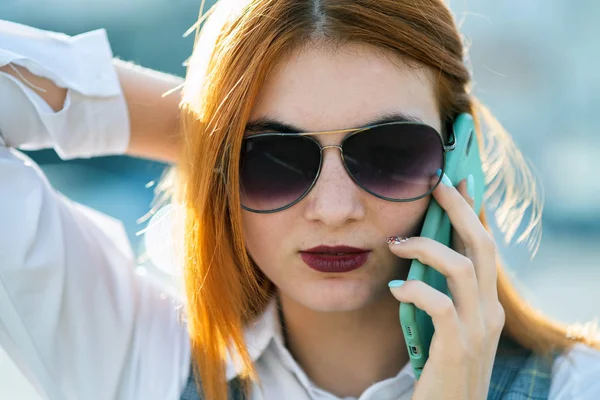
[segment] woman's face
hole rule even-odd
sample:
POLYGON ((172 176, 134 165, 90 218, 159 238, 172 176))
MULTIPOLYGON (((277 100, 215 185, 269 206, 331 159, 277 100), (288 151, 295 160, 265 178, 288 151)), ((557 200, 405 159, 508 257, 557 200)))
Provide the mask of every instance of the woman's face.
MULTIPOLYGON (((283 295, 315 311, 346 311, 358 309, 389 295, 386 282, 406 275, 408 261, 400 259, 389 251, 386 239, 390 236, 410 236, 418 234, 430 197, 411 202, 389 202, 369 194, 355 184, 344 169, 339 150, 329 149, 323 152, 323 166, 318 181, 306 197, 289 209, 271 214, 258 214, 243 210, 243 222, 246 245, 252 259, 283 295), (325 273, 310 268, 303 260, 300 252, 320 245, 333 246, 348 246, 370 250, 367 261, 360 268, 347 272, 325 273)), ((362 44, 349 44, 334 52, 327 48, 314 47, 296 52, 282 62, 267 79, 251 115, 251 121, 264 116, 297 126, 306 131, 319 131, 361 127, 383 114, 392 113, 410 114, 440 131, 440 119, 429 69, 406 66, 399 58, 386 57, 377 49, 362 44)), ((324 145, 339 145, 345 133, 314 136, 324 145)))

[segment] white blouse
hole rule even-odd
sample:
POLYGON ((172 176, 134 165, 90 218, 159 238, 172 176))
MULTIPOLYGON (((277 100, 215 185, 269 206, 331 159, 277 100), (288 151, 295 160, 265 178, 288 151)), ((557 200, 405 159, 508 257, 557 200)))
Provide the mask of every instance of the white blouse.
MULTIPOLYGON (((9 64, 19 65, 68 89, 66 103, 61 111, 55 113, 32 88, 9 75, 0 72, 0 345, 43 398, 55 400, 179 399, 190 370, 190 348, 186 328, 179 318, 181 298, 166 293, 162 286, 147 276, 136 274, 133 253, 121 222, 62 196, 52 188, 41 170, 32 160, 16 149, 54 148, 63 159, 125 153, 129 138, 129 123, 125 101, 111 61, 112 54, 104 29, 71 37, 0 20, 0 67, 9 64)), ((254 387, 252 399, 341 400, 314 385, 284 346, 275 305, 271 305, 245 332, 249 351, 256 364, 263 385, 254 387)), ((553 369, 551 399, 600 399, 600 352, 578 344, 570 353, 557 359, 553 369)), ((408 363, 396 376, 373 384, 360 396, 359 400, 397 400, 410 398, 415 380, 408 363)), ((237 372, 233 363, 227 365, 227 379, 235 377, 237 372)))

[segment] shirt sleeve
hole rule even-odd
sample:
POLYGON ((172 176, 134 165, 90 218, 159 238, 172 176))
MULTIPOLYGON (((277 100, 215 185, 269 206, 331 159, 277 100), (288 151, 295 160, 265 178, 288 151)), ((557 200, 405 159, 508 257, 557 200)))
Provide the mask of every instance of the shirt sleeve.
POLYGON ((124 228, 119 221, 70 200, 53 189, 39 167, 29 158, 13 147, 30 148, 53 147, 65 158, 122 152, 127 142, 127 131, 123 123, 126 112, 116 76, 110 67, 110 53, 104 32, 98 31, 70 38, 0 21, 0 63, 17 63, 69 87, 69 96, 63 110, 55 113, 31 88, 9 75, 0 73, 0 345, 43 398, 55 400, 160 399, 178 399, 188 375, 190 356, 188 335, 177 309, 180 302, 149 277, 135 273, 135 262, 124 228), (107 71, 109 78, 103 85, 93 76, 98 71, 107 71), (88 81, 84 72, 88 66, 91 75, 88 81), (108 112, 122 115, 111 120, 108 112), (59 61, 46 59, 46 55, 63 59, 59 61))
POLYGON ((600 399, 600 350, 591 348, 582 344, 576 344, 569 352, 557 358, 553 366, 551 387, 549 399, 554 400, 569 400, 573 399, 582 400, 595 400, 600 399))
POLYGON ((59 112, 54 112, 37 93, 39 89, 5 74, 0 75, 0 88, 3 94, 0 98, 0 130, 5 146, 31 150, 53 147, 62 159, 81 158, 112 154, 122 154, 126 150, 130 136, 129 121, 126 104, 112 62, 112 54, 105 30, 97 30, 72 37, 0 20, 0 65, 18 65, 26 68, 34 74, 49 79, 60 87, 67 88, 67 95, 64 106, 59 112), (15 95, 15 84, 20 90, 20 95, 15 95))

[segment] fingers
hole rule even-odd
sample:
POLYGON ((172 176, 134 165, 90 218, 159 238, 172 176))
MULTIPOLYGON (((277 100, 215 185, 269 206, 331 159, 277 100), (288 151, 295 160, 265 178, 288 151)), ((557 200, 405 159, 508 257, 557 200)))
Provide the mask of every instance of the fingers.
POLYGON ((390 250, 399 257, 407 259, 417 259, 422 263, 430 266, 446 277, 450 291, 453 297, 459 317, 467 323, 473 323, 480 318, 480 294, 477 279, 472 261, 468 258, 444 245, 432 239, 421 237, 414 237, 407 241, 399 244, 390 244, 390 250))
MULTIPOLYGON (((390 289, 395 298, 401 302, 411 303, 425 312, 432 318, 435 327, 435 331, 430 350, 436 356, 429 359, 447 365, 447 360, 459 360, 459 364, 469 365, 468 376, 475 377, 469 385, 473 393, 481 393, 479 386, 488 388, 490 369, 485 367, 492 365, 496 346, 504 324, 504 313, 498 299, 496 283, 496 249, 492 238, 480 221, 473 209, 474 202, 468 193, 466 182, 461 182, 455 188, 445 177, 446 184, 439 185, 433 193, 434 198, 447 213, 453 227, 451 248, 434 240, 423 237, 414 237, 396 244, 392 241, 389 246, 392 252, 401 258, 414 259, 437 270, 446 277, 452 298, 421 281, 408 281, 399 286, 390 285, 390 289), (478 383, 484 381, 483 386, 478 383)), ((451 364, 450 370, 446 367, 446 371, 455 370, 455 365, 451 364)))
MULTIPOLYGON (((468 254, 466 247, 464 243, 461 239, 457 231, 453 227, 452 232, 452 248, 456 250, 459 253, 465 255, 470 258, 471 254, 468 254)), ((474 200, 468 195, 467 190, 467 185, 466 180, 463 180, 455 187, 471 207, 472 209, 474 206, 474 200)))
POLYGON ((441 183, 432 194, 448 215, 454 230, 458 237, 454 239, 456 247, 464 247, 464 254, 472 260, 479 285, 479 289, 482 297, 485 301, 492 300, 497 300, 497 291, 496 286, 497 282, 496 265, 496 247, 492 237, 487 231, 472 208, 473 202, 466 199, 466 184, 462 183, 461 193, 455 188, 441 183))
POLYGON ((397 300, 401 302, 410 303, 423 310, 431 317, 435 327, 436 333, 446 338, 451 338, 458 337, 460 333, 460 321, 452 300, 446 295, 428 285, 421 281, 412 280, 406 282, 400 287, 391 288, 391 292, 397 300))

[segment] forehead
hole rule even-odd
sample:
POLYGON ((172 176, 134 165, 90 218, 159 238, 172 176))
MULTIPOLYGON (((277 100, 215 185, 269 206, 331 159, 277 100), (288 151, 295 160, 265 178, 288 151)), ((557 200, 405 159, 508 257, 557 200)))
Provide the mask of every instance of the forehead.
POLYGON ((415 117, 440 130, 440 119, 433 85, 429 69, 406 65, 401 58, 364 44, 346 44, 335 50, 320 45, 300 49, 280 61, 269 76, 261 89, 250 117, 251 120, 268 117, 292 124, 306 131, 318 131, 351 128, 365 125, 383 114, 401 113, 415 117))

